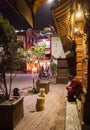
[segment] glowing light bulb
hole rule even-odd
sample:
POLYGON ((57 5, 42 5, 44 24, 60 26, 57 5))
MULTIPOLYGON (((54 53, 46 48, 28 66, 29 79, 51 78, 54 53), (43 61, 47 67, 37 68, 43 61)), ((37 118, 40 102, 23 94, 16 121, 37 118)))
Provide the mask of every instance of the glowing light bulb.
POLYGON ((75 27, 74 30, 75 33, 79 32, 79 28, 75 27))
POLYGON ((55 0, 48 0, 49 3, 51 3, 55 0))
POLYGON ((76 16, 78 18, 82 17, 82 11, 77 11, 76 16))
POLYGON ((53 0, 47 0, 50 2, 55 1, 53 0))
POLYGON ((82 5, 78 4, 78 8, 75 14, 76 20, 81 19, 79 18, 83 18, 83 9, 82 11, 81 6, 82 5))

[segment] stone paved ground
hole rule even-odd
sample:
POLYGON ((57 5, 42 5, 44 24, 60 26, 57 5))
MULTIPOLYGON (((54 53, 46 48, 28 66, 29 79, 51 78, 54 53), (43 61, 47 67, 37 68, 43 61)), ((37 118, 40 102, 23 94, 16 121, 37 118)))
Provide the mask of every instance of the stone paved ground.
MULTIPOLYGON (((24 95, 24 116, 23 118, 17 125, 14 129, 15 130, 81 130, 81 125, 78 116, 77 108, 76 104, 74 104, 67 102, 66 94, 67 92, 65 86, 65 84, 55 84, 55 77, 54 79, 50 79, 51 83, 50 84, 50 91, 45 97, 45 108, 43 111, 37 112, 35 106, 36 106, 36 102, 38 95, 39 94, 35 94, 31 93, 32 87, 32 75, 30 74, 17 74, 17 75, 13 82, 12 89, 16 87, 17 87, 20 89, 20 93, 23 97, 24 95)), ((85 127, 83 130, 90 130, 85 127)), ((37 75, 35 75, 35 79, 37 79, 37 75)), ((8 74, 7 76, 7 83, 8 81, 8 74)))
POLYGON ((35 106, 36 106, 36 102, 38 94, 34 94, 30 93, 29 95, 24 97, 24 117, 17 125, 14 129, 15 130, 64 130, 65 128, 65 123, 66 109, 65 111, 66 107, 66 92, 65 85, 61 84, 50 84, 50 91, 49 93, 45 95, 45 107, 43 111, 41 111, 37 112, 35 106))
POLYGON ((81 130, 80 120, 79 120, 78 116, 78 112, 76 102, 67 102, 66 116, 66 129, 64 130, 81 130))

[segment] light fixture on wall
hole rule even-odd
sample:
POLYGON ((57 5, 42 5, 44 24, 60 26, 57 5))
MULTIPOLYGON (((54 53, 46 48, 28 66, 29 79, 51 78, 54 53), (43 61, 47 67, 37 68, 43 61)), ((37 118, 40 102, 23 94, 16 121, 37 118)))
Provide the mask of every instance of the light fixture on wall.
POLYGON ((73 31, 74 35, 86 36, 85 35, 83 31, 80 27, 76 26, 74 28, 74 33, 73 31))
POLYGON ((78 18, 82 17, 82 13, 81 10, 78 10, 76 13, 76 18, 78 18))
POLYGON ((85 11, 85 16, 88 20, 89 18, 89 13, 86 9, 85 11))
POLYGON ((74 33, 78 33, 79 32, 79 28, 78 27, 74 27, 74 33))
POLYGON ((83 9, 82 11, 81 6, 78 2, 77 9, 75 12, 75 21, 80 21, 84 18, 83 9))
POLYGON ((76 3, 75 9, 74 12, 74 24, 73 28, 74 26, 73 34, 76 35, 83 35, 84 34, 83 31, 84 27, 83 29, 84 23, 84 13, 80 3, 76 3))

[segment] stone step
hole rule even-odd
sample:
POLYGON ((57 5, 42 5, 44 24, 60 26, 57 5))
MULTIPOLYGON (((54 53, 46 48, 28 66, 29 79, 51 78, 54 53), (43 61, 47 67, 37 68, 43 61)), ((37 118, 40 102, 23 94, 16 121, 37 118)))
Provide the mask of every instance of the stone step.
POLYGON ((67 84, 68 80, 68 77, 56 77, 56 83, 59 84, 67 84))

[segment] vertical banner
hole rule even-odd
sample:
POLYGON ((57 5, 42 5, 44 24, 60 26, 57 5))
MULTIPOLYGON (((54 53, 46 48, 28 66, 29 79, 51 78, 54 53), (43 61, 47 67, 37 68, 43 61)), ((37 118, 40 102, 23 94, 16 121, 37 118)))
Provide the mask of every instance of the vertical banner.
POLYGON ((54 34, 51 38, 51 43, 52 47, 51 48, 52 56, 57 59, 60 58, 66 58, 66 57, 62 44, 61 40, 59 36, 55 34, 55 36, 54 34))

